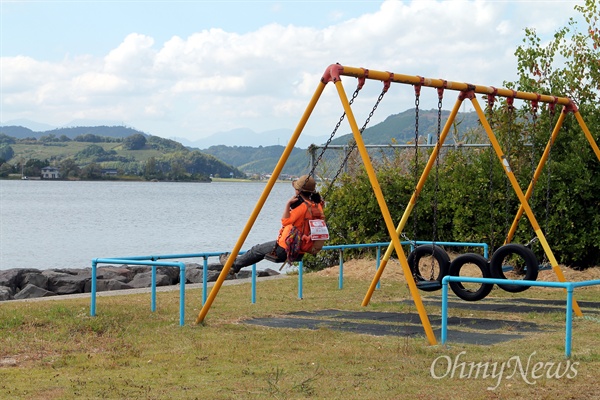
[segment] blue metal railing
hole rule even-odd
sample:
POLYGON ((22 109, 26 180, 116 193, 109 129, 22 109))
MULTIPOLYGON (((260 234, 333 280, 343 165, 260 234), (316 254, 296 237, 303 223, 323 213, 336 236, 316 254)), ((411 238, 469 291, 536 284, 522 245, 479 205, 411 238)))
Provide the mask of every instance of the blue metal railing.
POLYGON ((521 280, 514 280, 470 277, 450 276, 445 276, 442 280, 442 295, 441 338, 441 345, 445 344, 447 339, 448 298, 448 282, 466 282, 486 284, 513 284, 525 286, 532 286, 561 288, 566 289, 567 293, 566 306, 566 323, 565 346, 565 353, 566 357, 570 357, 571 353, 572 335, 573 305, 573 292, 575 288, 580 287, 596 285, 600 285, 600 280, 596 280, 576 282, 548 282, 521 280))
MULTIPOLYGON (((180 268, 180 325, 184 326, 185 308, 185 265, 181 262, 168 262, 159 260, 198 258, 203 258, 202 306, 206 303, 208 291, 208 258, 217 257, 224 252, 205 252, 203 253, 194 253, 159 255, 131 256, 124 257, 98 258, 92 260, 92 274, 90 316, 96 316, 97 278, 97 264, 146 265, 152 267, 151 295, 151 312, 156 311, 156 266, 176 267, 180 268)), ((343 251, 347 249, 368 248, 376 247, 376 270, 380 267, 381 248, 389 246, 390 242, 377 242, 379 243, 324 246, 322 250, 339 250, 339 271, 338 288, 343 289, 343 251)), ((483 247, 484 257, 488 258, 488 245, 484 243, 458 242, 434 242, 437 246, 483 247)), ((256 280, 257 276, 256 263, 252 266, 251 285, 251 303, 256 304, 256 280)), ((298 267, 298 298, 303 299, 303 262, 300 261, 298 267)), ((431 241, 404 241, 401 245, 411 245, 411 251, 414 245, 431 244, 431 241)), ((247 251, 240 251, 240 255, 247 251)), ((379 281, 376 288, 380 288, 379 281)))

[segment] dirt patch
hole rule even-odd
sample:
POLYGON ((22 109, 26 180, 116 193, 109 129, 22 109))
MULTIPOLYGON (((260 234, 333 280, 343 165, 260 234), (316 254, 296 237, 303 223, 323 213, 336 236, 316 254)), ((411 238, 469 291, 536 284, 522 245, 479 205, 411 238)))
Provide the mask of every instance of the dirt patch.
MULTIPOLYGON (((367 280, 371 281, 376 273, 376 261, 373 259, 354 259, 343 262, 343 277, 367 280)), ((589 268, 583 271, 579 271, 561 265, 560 267, 566 280, 575 282, 600 279, 600 267, 589 268)), ((396 281, 405 281, 404 275, 399 261, 395 259, 390 259, 382 275, 382 279, 396 281)), ((551 282, 558 280, 553 269, 539 271, 538 280, 551 282)), ((314 273, 320 276, 337 277, 339 274, 339 265, 314 273)))

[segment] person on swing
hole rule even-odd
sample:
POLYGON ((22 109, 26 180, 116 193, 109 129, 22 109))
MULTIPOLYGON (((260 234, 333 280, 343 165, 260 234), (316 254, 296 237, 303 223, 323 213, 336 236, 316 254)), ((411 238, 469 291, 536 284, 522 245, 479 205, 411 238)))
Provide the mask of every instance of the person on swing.
MULTIPOLYGON (((310 233, 305 227, 306 215, 319 214, 311 217, 315 219, 324 219, 323 207, 324 203, 320 195, 316 190, 316 181, 311 175, 303 175, 291 183, 295 191, 295 195, 288 200, 285 206, 281 220, 282 226, 279 232, 278 239, 255 245, 246 252, 236 258, 229 272, 233 275, 238 273, 240 269, 254 264, 265 259, 278 263, 287 261, 292 262, 301 260, 305 253, 314 251, 310 233)), ((220 264, 225 265, 229 257, 230 253, 222 253, 219 258, 220 264)))

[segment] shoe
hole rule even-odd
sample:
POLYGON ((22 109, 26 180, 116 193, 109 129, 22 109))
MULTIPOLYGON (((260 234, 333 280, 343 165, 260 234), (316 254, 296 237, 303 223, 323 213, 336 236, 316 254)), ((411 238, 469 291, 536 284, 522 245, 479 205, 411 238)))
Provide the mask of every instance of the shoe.
POLYGON ((219 262, 221 263, 224 267, 229 257, 230 253, 222 253, 219 257, 219 262))
MULTIPOLYGON (((230 253, 224 253, 219 256, 219 262, 221 263, 224 267, 230 255, 230 253)), ((230 269, 228 274, 232 277, 236 278, 236 270, 235 272, 233 265, 230 269)))

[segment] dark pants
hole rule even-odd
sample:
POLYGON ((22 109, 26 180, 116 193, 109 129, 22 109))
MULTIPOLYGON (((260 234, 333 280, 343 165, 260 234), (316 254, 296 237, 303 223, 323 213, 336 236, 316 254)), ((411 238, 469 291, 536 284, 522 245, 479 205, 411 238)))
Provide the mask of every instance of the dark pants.
POLYGON ((232 270, 236 273, 243 267, 250 266, 264 259, 266 255, 273 252, 274 246, 275 248, 276 259, 272 262, 286 262, 287 256, 285 249, 276 244, 276 240, 275 240, 264 243, 255 245, 245 253, 237 257, 232 266, 232 270))

